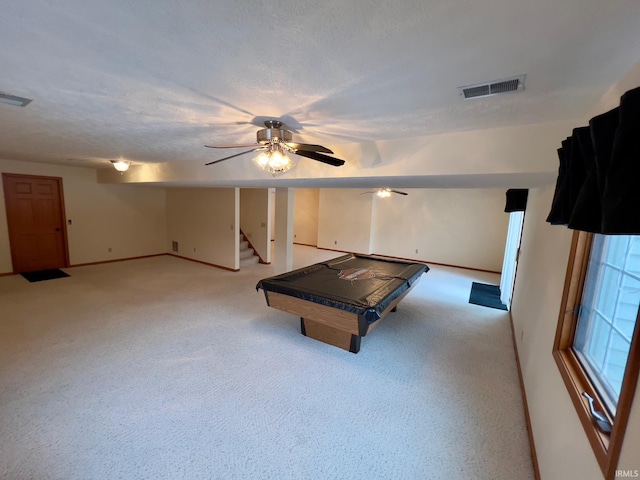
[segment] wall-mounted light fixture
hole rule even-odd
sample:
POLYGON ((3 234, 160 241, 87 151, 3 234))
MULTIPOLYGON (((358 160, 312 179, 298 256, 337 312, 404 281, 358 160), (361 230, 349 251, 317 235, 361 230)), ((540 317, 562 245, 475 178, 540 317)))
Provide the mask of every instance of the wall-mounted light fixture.
POLYGON ((111 162, 116 170, 122 173, 128 170, 130 165, 130 162, 121 159, 119 160, 111 160, 111 162))

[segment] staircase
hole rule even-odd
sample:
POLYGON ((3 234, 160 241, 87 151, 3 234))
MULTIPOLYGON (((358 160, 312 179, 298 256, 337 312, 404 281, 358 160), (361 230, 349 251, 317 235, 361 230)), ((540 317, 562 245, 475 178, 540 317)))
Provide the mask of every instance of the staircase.
POLYGON ((256 255, 254 249, 249 246, 249 242, 245 239, 244 235, 241 231, 240 236, 240 268, 259 263, 259 256, 256 255))

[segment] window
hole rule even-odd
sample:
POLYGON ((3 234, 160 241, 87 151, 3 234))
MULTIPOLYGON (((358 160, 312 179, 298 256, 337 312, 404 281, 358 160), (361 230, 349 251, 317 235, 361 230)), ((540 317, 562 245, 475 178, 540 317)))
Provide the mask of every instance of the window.
POLYGON ((640 364, 640 345, 638 321, 640 301, 640 236, 607 236, 576 232, 573 239, 554 350, 554 355, 564 381, 605 477, 613 478, 637 381, 640 364))
POLYGON ((609 412, 614 416, 617 406, 640 302, 640 236, 614 236, 594 235, 579 312, 573 348, 592 382, 596 383, 609 412))

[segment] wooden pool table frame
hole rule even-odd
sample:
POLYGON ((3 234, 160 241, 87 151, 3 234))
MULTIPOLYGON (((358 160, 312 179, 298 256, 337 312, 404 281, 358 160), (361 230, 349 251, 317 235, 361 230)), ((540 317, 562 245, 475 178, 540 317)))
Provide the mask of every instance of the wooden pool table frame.
POLYGON ((369 333, 391 312, 395 311, 398 304, 415 286, 419 282, 419 277, 410 287, 390 303, 375 322, 368 324, 363 315, 316 303, 288 295, 265 290, 267 304, 271 307, 301 317, 301 334, 355 353, 359 353, 361 342, 361 337, 369 333))

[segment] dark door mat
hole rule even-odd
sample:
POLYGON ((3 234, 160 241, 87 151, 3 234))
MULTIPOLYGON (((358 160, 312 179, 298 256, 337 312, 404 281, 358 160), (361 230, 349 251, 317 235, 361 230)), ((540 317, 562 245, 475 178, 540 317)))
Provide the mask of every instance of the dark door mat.
POLYGON ((500 289, 498 285, 493 285, 474 282, 473 281, 469 301, 469 303, 507 311, 507 307, 500 301, 500 289))
POLYGON ((22 276, 30 282, 36 282, 54 279, 68 277, 70 275, 66 273, 59 269, 53 269, 51 270, 44 270, 40 271, 32 272, 21 273, 22 276))

